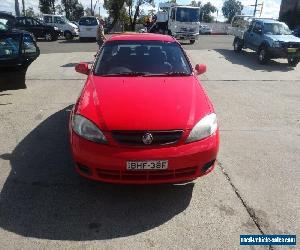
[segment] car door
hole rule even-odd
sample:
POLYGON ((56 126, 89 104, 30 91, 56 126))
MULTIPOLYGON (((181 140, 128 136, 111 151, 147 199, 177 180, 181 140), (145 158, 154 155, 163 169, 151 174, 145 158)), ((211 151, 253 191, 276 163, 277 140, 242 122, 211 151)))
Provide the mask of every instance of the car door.
POLYGON ((55 26, 59 28, 59 29, 64 31, 65 29, 64 30, 63 19, 62 21, 61 17, 57 16, 54 16, 53 19, 53 26, 55 26))
POLYGON ((33 38, 30 34, 23 34, 22 49, 22 56, 25 57, 26 61, 30 62, 30 63, 36 59, 39 56, 40 52, 40 51, 36 43, 33 38))
POLYGON ((31 19, 32 27, 33 31, 34 30, 37 35, 37 37, 44 37, 45 30, 44 25, 37 20, 33 18, 29 18, 31 19))
POLYGON ((45 24, 52 26, 54 26, 53 21, 53 17, 51 16, 44 16, 44 19, 43 17, 45 24))
POLYGON ((24 17, 18 17, 16 21, 16 27, 21 30, 25 30, 29 31, 29 27, 26 26, 26 18, 24 17))
POLYGON ((259 22, 256 22, 255 26, 253 28, 252 36, 251 40, 252 42, 252 49, 256 51, 257 51, 260 45, 262 44, 263 40, 263 23, 259 22))

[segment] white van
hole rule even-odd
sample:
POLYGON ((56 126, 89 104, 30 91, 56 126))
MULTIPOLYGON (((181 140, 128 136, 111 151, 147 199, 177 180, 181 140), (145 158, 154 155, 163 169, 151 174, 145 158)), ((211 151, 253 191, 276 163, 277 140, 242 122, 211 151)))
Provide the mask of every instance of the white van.
POLYGON ((85 17, 81 17, 79 21, 79 39, 82 40, 86 38, 96 38, 97 32, 97 28, 99 24, 99 19, 93 16, 83 16, 85 17))
POLYGON ((72 39, 77 36, 78 36, 78 27, 74 24, 70 22, 67 18, 61 15, 57 15, 45 14, 43 16, 43 21, 48 25, 55 26, 59 28, 63 33, 64 37, 68 40, 72 39))

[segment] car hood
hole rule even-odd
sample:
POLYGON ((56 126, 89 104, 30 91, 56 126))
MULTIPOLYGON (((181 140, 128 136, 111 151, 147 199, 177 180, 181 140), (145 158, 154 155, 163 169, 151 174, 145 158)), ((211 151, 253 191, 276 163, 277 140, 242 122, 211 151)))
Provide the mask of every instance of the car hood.
POLYGON ((274 41, 285 42, 296 42, 300 43, 300 38, 297 37, 293 35, 271 35, 267 34, 269 35, 265 35, 269 38, 274 41))
POLYGON ((77 29, 78 28, 77 25, 74 24, 70 22, 66 23, 74 29, 77 29))
POLYGON ((104 131, 120 130, 162 130, 185 129, 192 129, 196 122, 206 115, 212 112, 213 108, 205 92, 195 76, 181 77, 108 77, 90 76, 83 91, 76 108, 76 112, 86 117, 94 122, 104 131))

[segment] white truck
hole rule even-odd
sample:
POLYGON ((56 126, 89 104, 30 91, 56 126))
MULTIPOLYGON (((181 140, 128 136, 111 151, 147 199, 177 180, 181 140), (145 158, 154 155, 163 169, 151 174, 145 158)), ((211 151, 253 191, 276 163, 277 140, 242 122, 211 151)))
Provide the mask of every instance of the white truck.
POLYGON ((178 5, 175 3, 160 3, 159 6, 160 9, 157 14, 156 20, 150 28, 149 26, 148 32, 152 33, 156 33, 167 34, 172 36, 179 40, 189 40, 192 45, 199 37, 200 19, 200 7, 194 7, 186 5, 178 5))

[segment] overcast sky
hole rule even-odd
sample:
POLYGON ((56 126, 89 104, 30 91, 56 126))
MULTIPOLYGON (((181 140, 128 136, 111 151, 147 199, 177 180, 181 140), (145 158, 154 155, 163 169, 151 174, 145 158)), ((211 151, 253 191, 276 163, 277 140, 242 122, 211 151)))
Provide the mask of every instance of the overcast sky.
MULTIPOLYGON (((264 1, 263 17, 269 17, 278 18, 281 0, 259 0, 258 2, 260 3, 264 1)), ((14 0, 0 0, 0 10, 5 11, 14 12, 14 0)), ((254 4, 256 0, 240 0, 244 6, 243 14, 253 14, 253 7, 249 6, 254 4)), ((219 9, 218 16, 218 20, 222 21, 223 19, 221 10, 223 5, 224 0, 211 0, 210 2, 219 9)), ((25 0, 26 8, 31 7, 38 13, 38 4, 39 0, 25 0)), ((100 4, 97 4, 96 11, 97 13, 99 10, 99 5, 100 7, 101 15, 107 15, 106 11, 103 8, 102 3, 103 5, 103 0, 100 0, 100 4)), ((90 7, 90 0, 78 0, 85 6, 83 8, 90 7)), ((189 4, 192 0, 177 0, 177 4, 189 4)), ((146 11, 153 8, 153 7, 145 5, 144 8, 146 11)), ((157 7, 158 3, 162 1, 154 0, 157 7)), ((203 0, 200 2, 204 3, 208 2, 208 0, 203 0)), ((21 4, 22 0, 19 0, 20 6, 21 10, 21 4)), ((97 0, 93 0, 94 4, 97 0)), ((57 0, 58 3, 61 0, 57 0)), ((217 13, 214 14, 217 16, 217 13)))

